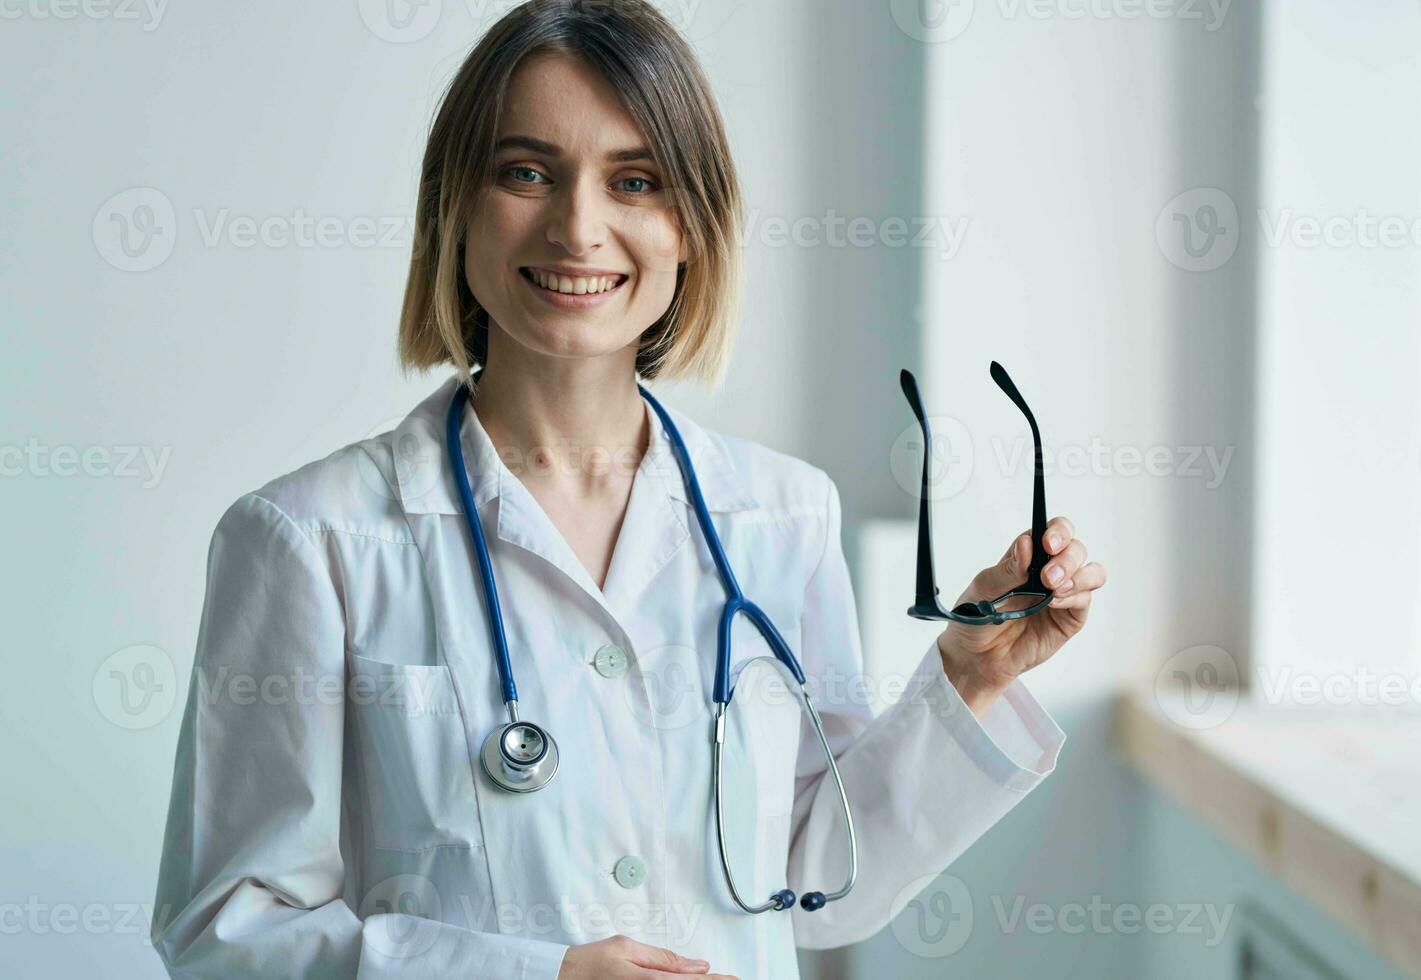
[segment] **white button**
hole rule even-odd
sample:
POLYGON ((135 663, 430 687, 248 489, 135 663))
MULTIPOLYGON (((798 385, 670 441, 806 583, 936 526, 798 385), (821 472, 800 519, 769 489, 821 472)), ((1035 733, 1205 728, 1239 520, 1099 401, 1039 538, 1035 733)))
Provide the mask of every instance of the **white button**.
POLYGON ((622 676, 626 672, 628 665, 628 658, 626 652, 621 648, 613 644, 601 646, 594 658, 593 665, 600 675, 607 678, 614 678, 622 676))
POLYGON ((617 881, 622 887, 630 889, 643 883, 647 874, 647 868, 645 862, 635 855, 627 855, 618 860, 614 868, 614 875, 617 881))

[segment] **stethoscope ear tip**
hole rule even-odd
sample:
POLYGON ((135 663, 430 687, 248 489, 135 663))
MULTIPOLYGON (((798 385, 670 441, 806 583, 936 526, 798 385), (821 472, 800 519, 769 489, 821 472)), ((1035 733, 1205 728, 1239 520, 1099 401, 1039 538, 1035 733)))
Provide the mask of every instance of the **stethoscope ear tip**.
MULTIPOLYGON (((798 904, 807 911, 814 911, 824 907, 827 903, 826 896, 821 892, 813 891, 805 894, 798 900, 798 904)), ((796 902, 796 894, 791 890, 787 888, 774 893, 771 897, 775 910, 783 910, 792 907, 796 902)))

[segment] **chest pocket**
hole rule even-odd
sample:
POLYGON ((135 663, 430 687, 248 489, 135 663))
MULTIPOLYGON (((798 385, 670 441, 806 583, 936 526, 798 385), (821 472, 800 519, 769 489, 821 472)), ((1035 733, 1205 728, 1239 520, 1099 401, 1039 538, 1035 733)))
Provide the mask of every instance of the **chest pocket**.
POLYGON ((482 846, 482 837, 471 760, 452 679, 447 666, 389 663, 350 653, 351 675, 348 691, 349 716, 357 732, 365 798, 359 801, 376 847, 400 850, 417 850, 441 846, 482 846))

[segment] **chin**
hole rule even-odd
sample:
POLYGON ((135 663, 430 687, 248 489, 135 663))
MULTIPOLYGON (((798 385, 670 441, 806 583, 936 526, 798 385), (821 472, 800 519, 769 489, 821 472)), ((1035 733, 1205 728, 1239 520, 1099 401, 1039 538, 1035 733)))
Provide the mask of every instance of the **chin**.
POLYGON ((550 357, 585 359, 608 356, 636 341, 635 337, 625 343, 616 338, 602 336, 602 331, 585 329, 586 325, 573 318, 559 318, 556 322, 540 321, 529 325, 528 330, 509 335, 513 341, 526 349, 550 357))

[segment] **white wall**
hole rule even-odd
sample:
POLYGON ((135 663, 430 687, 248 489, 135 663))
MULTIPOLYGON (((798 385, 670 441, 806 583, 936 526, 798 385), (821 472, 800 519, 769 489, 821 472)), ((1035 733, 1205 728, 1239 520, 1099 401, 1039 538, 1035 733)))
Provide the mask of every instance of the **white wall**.
POLYGON ((1358 677, 1360 671, 1413 677, 1421 667, 1421 561, 1421 393, 1421 142, 1421 5, 1397 2, 1352 9, 1316 0, 1269 4, 1265 41, 1261 201, 1253 228, 1260 257, 1260 354, 1268 369, 1260 374, 1260 505, 1256 532, 1258 613, 1254 687, 1296 698, 1298 675, 1358 677), (1325 585, 1325 570, 1356 570, 1332 587, 1325 585), (1331 598, 1336 615, 1316 615, 1320 596, 1331 598), (1376 614, 1340 615, 1351 604, 1376 614))

